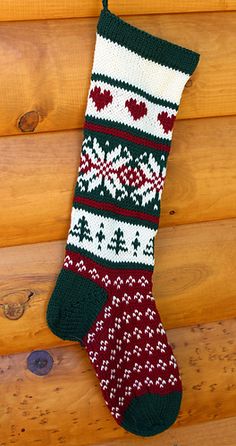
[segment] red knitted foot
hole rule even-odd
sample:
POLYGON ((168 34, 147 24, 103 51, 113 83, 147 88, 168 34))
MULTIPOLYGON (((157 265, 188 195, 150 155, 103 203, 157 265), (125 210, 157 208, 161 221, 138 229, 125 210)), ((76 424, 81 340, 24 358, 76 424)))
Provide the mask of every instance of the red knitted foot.
POLYGON ((117 422, 131 432, 142 435, 151 435, 162 431, 171 425, 177 416, 181 400, 181 383, 177 364, 159 316, 151 290, 151 272, 144 270, 113 269, 105 267, 77 253, 67 251, 65 268, 90 280, 95 280, 100 287, 106 290, 107 296, 106 302, 87 334, 82 340, 96 371, 106 403, 117 422))

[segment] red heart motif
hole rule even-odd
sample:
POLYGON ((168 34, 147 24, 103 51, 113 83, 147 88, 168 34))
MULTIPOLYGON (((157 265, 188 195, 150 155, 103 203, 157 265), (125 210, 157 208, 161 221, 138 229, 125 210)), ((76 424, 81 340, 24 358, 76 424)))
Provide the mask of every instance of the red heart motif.
POLYGON ((99 111, 106 107, 108 104, 112 102, 113 98, 110 91, 108 90, 101 91, 101 87, 99 87, 95 86, 91 91, 89 97, 92 98, 93 101, 97 109, 97 111, 99 111))
POLYGON ((128 100, 126 100, 125 105, 127 107, 131 114, 134 120, 137 120, 141 118, 146 115, 147 115, 147 108, 145 103, 143 102, 137 103, 137 100, 132 98, 128 100))
POLYGON ((157 118, 160 122, 163 128, 165 133, 167 133, 172 130, 176 116, 172 114, 171 117, 170 115, 169 117, 167 112, 163 112, 159 113, 157 118))

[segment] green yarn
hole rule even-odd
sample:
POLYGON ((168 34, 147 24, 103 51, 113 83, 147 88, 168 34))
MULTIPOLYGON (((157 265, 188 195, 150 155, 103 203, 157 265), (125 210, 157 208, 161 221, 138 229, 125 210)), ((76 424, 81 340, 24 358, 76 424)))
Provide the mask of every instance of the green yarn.
POLYGON ((169 428, 176 420, 180 406, 182 397, 182 393, 178 391, 163 395, 147 393, 143 395, 133 398, 125 412, 121 426, 130 432, 137 435, 146 437, 155 435, 169 428))
POLYGON ((103 8, 107 10, 108 8, 108 0, 102 0, 103 6, 103 8))
POLYGON ((114 14, 113 14, 107 9, 103 9, 101 12, 97 27, 98 34, 106 38, 123 46, 141 56, 149 60, 156 62, 173 69, 178 70, 186 74, 191 75, 195 69, 198 63, 200 55, 196 52, 157 37, 134 26, 126 22, 114 14))
POLYGON ((88 332, 107 299, 107 293, 94 282, 69 270, 62 269, 60 273, 54 290, 48 305, 47 312, 47 323, 52 332, 56 335, 65 340, 77 341, 82 342, 83 338, 88 332))
MULTIPOLYGON (((115 124, 114 126, 114 122, 101 118, 96 118, 87 114, 86 117, 86 122, 90 123, 95 124, 103 125, 109 128, 109 127, 113 129, 118 128, 119 130, 126 131, 130 132, 130 128, 129 126, 125 124, 119 123, 119 125, 115 124)), ((142 130, 137 129, 133 127, 132 130, 132 135, 136 136, 140 138, 145 138, 158 144, 162 144, 169 147, 171 146, 171 140, 166 139, 158 137, 155 136, 142 130)), ((106 141, 107 137, 106 133, 97 132, 93 131, 93 134, 97 133, 97 134, 101 135, 101 138, 105 139, 106 141)), ((140 149, 142 152, 143 148, 143 146, 141 143, 140 145, 140 149)), ((112 138, 115 142, 115 136, 112 136, 112 138)), ((90 130, 87 134, 91 134, 90 130)), ((167 152, 163 150, 163 154, 167 152)), ((86 136, 86 129, 84 133, 86 136)))

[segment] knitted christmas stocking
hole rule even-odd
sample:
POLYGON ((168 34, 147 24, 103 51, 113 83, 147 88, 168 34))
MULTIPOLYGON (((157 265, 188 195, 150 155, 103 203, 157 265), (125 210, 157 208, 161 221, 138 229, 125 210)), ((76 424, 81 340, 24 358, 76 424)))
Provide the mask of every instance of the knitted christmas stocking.
POLYGON ((81 160, 71 216, 71 224, 66 247, 65 260, 47 309, 47 322, 52 331, 61 338, 80 341, 87 351, 94 367, 107 405, 117 422, 127 430, 138 435, 147 436, 156 434, 168 428, 176 420, 181 400, 181 385, 177 364, 163 327, 152 295, 153 249, 160 213, 160 201, 166 174, 166 168, 171 142, 173 126, 184 86, 198 63, 199 55, 190 50, 153 36, 129 24, 110 12, 105 3, 98 22, 94 60, 86 111, 81 160))

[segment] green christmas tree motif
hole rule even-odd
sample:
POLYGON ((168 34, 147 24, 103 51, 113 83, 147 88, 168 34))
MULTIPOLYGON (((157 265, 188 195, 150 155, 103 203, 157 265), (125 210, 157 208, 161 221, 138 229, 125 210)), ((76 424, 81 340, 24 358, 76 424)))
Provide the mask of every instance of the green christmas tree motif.
POLYGON ((130 243, 133 245, 134 250, 133 255, 137 257, 137 253, 138 249, 141 245, 140 241, 139 240, 139 232, 137 231, 135 235, 135 239, 130 243))
POLYGON ((113 236, 111 239, 110 243, 107 245, 108 249, 114 250, 117 253, 115 254, 119 254, 120 251, 127 252, 128 250, 127 246, 126 248, 126 243, 124 238, 124 234, 122 230, 119 228, 116 230, 115 231, 113 236))
POLYGON ((71 235, 74 236, 78 237, 80 242, 81 241, 86 240, 91 241, 93 240, 91 234, 89 227, 88 222, 85 217, 86 216, 81 216, 83 217, 79 219, 78 222, 70 232, 71 235))
POLYGON ((153 256, 154 252, 154 238, 152 237, 147 244, 144 250, 143 249, 143 254, 149 256, 153 256))
POLYGON ((99 230, 96 234, 95 236, 98 240, 98 249, 101 250, 102 241, 106 238, 105 237, 103 230, 104 228, 104 224, 102 223, 101 222, 99 230))

